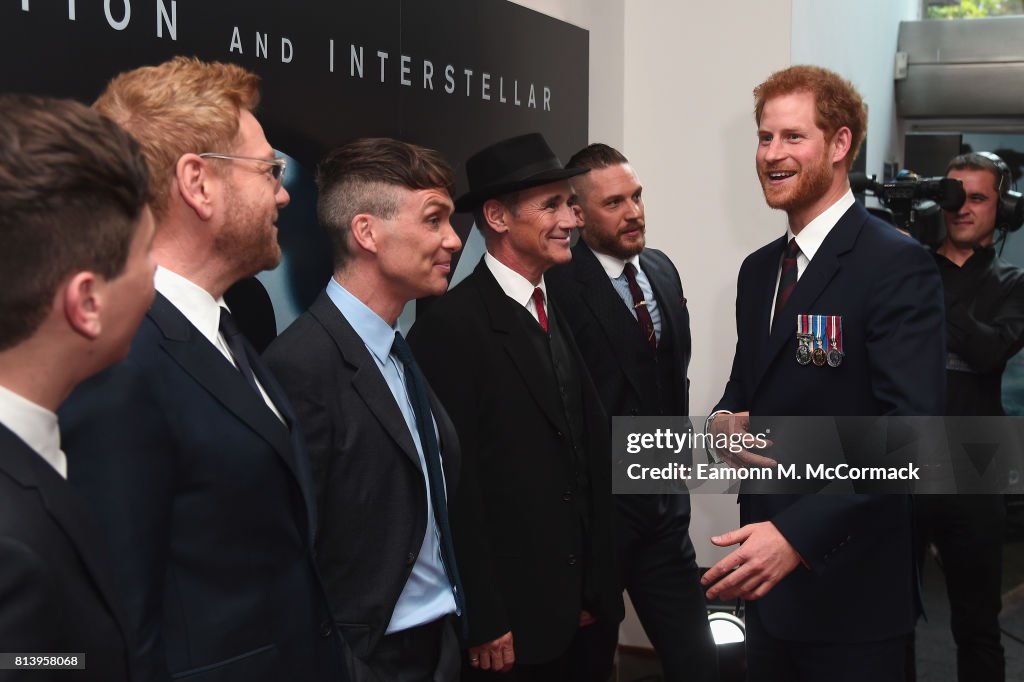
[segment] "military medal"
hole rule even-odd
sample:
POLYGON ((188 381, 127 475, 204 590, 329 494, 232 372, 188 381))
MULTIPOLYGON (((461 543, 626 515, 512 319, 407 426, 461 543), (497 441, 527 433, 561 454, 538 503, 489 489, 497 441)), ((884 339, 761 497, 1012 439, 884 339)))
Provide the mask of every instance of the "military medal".
POLYGON ((799 365, 804 366, 808 365, 811 361, 811 351, 810 347, 811 341, 811 337, 809 330, 808 315, 797 315, 797 331, 798 347, 796 351, 796 359, 799 365))
POLYGON ((824 348, 825 342, 824 315, 812 315, 813 322, 814 338, 814 348, 811 354, 814 365, 820 367, 825 365, 827 360, 827 355, 824 348))
POLYGON ((828 337, 830 344, 830 348, 827 353, 827 362, 830 367, 835 368, 839 366, 842 362, 844 355, 842 351, 842 317, 834 315, 828 317, 828 337))

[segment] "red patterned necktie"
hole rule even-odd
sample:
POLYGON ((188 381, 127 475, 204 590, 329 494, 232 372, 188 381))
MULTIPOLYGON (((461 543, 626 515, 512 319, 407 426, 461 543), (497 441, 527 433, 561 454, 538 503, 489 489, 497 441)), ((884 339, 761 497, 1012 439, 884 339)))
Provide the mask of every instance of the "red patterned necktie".
POLYGON ((633 263, 626 262, 624 270, 629 290, 633 301, 633 308, 642 331, 646 338, 653 352, 657 350, 657 339, 654 325, 648 308, 648 304, 636 279, 636 269, 633 263))
POLYGON ((538 322, 546 333, 548 330, 548 316, 547 316, 544 304, 544 292, 538 287, 536 287, 533 292, 533 299, 537 314, 538 322))
POLYGON ((773 317, 773 326, 780 316, 781 312, 791 295, 797 283, 797 259, 800 249, 795 238, 791 238, 785 248, 781 268, 773 317))

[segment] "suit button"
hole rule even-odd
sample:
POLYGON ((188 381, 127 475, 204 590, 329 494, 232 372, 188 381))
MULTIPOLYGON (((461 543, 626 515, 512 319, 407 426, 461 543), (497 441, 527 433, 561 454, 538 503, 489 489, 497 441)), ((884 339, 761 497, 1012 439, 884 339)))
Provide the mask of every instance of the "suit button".
POLYGON ((416 555, 411 552, 407 554, 407 564, 410 565, 414 564, 416 559, 416 555))
POLYGON ((321 636, 325 638, 329 637, 333 634, 334 630, 333 625, 330 621, 324 621, 321 625, 320 632, 321 636))
POLYGON ((559 431, 556 431, 555 436, 560 439, 564 438, 564 436, 563 432, 559 431))
POLYGON ((568 565, 570 566, 574 566, 577 562, 577 557, 573 554, 569 554, 567 560, 568 565))
POLYGON ((573 499, 573 495, 571 491, 567 491, 563 494, 562 498, 564 502, 571 502, 573 499))
POLYGON ((639 410, 635 408, 633 408, 632 410, 631 408, 630 414, 633 416, 638 416, 639 414, 639 410))

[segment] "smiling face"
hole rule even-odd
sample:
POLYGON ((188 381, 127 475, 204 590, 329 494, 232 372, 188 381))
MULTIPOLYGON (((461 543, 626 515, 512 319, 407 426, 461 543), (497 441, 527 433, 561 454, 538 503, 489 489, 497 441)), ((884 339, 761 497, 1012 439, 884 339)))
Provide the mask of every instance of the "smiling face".
POLYGON ((413 190, 402 187, 393 187, 384 191, 394 191, 397 196, 398 211, 392 218, 380 219, 381 227, 377 241, 377 262, 382 286, 387 288, 387 294, 400 309, 409 300, 443 294, 447 289, 453 254, 463 246, 450 221, 454 204, 445 188, 413 190))
POLYGON ((645 245, 645 216, 641 185, 635 172, 629 164, 619 164, 601 168, 596 168, 572 182, 579 191, 578 204, 582 225, 581 229, 584 240, 593 250, 625 260, 641 252, 645 245))
POLYGON ((809 92, 798 92, 771 98, 764 105, 758 130, 758 146, 756 156, 756 168, 766 201, 770 207, 787 211, 795 233, 838 199, 846 189, 846 168, 843 161, 849 149, 850 133, 848 128, 840 128, 829 139, 817 125, 814 94, 809 92))
POLYGON ((996 188, 998 180, 994 174, 988 170, 964 168, 950 170, 946 177, 959 180, 963 183, 966 200, 959 210, 953 212, 944 211, 947 230, 946 242, 957 249, 964 250, 971 250, 976 246, 987 246, 992 244, 996 221, 999 194, 996 188))
MULTIPOLYGON (((493 217, 489 215, 488 220, 495 220, 498 226, 492 225, 499 235, 492 253, 496 258, 534 284, 538 284, 543 275, 550 267, 571 261, 570 236, 577 225, 575 216, 568 202, 573 193, 568 182, 564 180, 518 191, 518 200, 514 211, 509 207, 501 207, 493 217)), ((500 202, 492 200, 485 203, 484 212, 490 213, 500 202)))

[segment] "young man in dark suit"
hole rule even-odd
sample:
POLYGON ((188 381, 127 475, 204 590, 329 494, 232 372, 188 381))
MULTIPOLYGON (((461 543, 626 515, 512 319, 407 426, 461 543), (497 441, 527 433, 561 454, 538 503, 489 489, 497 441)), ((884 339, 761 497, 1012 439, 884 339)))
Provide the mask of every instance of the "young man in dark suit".
MULTIPOLYGON (((760 416, 831 415, 942 415, 944 388, 942 287, 933 260, 922 246, 868 213, 853 197, 846 177, 866 131, 866 108, 851 83, 819 67, 797 66, 775 73, 755 89, 758 136, 756 167, 768 205, 787 212, 788 233, 748 256, 740 268, 737 287, 737 344, 730 377, 716 412, 709 421, 713 433, 737 435, 760 416)), ((741 528, 711 539, 720 546, 741 545, 704 574, 710 597, 748 599, 748 667, 751 680, 905 680, 918 603, 908 495, 741 495, 741 528)), ((786 463, 786 447, 778 442, 763 454, 720 452, 731 464, 738 466, 786 463)))
POLYGON ((509 680, 572 680, 569 652, 579 629, 597 620, 618 623, 622 616, 621 592, 616 587, 610 524, 610 463, 608 422, 567 324, 545 295, 544 273, 552 266, 570 260, 569 239, 576 221, 567 203, 572 191, 566 179, 587 171, 564 169, 541 135, 530 134, 495 143, 470 158, 466 165, 471 190, 455 203, 458 210, 473 210, 488 251, 472 274, 432 306, 413 328, 409 340, 429 380, 453 418, 462 445, 463 463, 459 489, 452 501, 452 523, 465 587, 469 629, 469 654, 464 679, 498 679, 494 673, 511 670, 509 680))
POLYGON ((462 246, 450 223, 454 183, 450 169, 438 152, 388 138, 363 138, 332 151, 318 167, 318 216, 333 245, 335 271, 324 292, 267 350, 265 357, 291 399, 308 441, 320 515, 317 555, 339 627, 353 652, 354 681, 431 680, 446 682, 459 679, 460 655, 455 616, 462 613, 462 596, 448 522, 447 501, 456 492, 459 476, 459 443, 450 419, 419 375, 396 324, 409 300, 445 293, 453 255, 462 246))
MULTIPOLYGON (((689 316, 679 274, 664 252, 646 247, 643 189, 634 169, 620 152, 604 144, 593 144, 575 153, 566 166, 591 171, 572 179, 581 238, 573 249, 571 262, 547 272, 548 290, 567 321, 609 416, 685 416, 689 414, 687 370, 690 358, 689 316)), ((621 589, 627 589, 641 621, 661 660, 666 681, 717 680, 717 663, 694 549, 689 537, 690 505, 685 489, 682 494, 616 495, 614 523, 621 589)), ((595 680, 608 680, 618 639, 617 623, 597 623, 587 631, 593 640, 581 657, 595 680)))
MULTIPOLYGON (((130 680, 132 631, 125 619, 117 582, 101 535, 90 512, 65 480, 68 460, 61 448, 56 409, 79 382, 124 357, 143 314, 153 298, 153 263, 149 255, 154 231, 145 161, 134 141, 114 123, 78 102, 35 97, 0 95, 0 250, 5 260, 0 272, 0 646, 6 654, 60 655, 58 665, 71 667, 73 679, 112 682, 130 680)), ((17 667, 19 662, 7 660, 0 680, 54 680, 54 672, 17 667)))
POLYGON ((284 161, 277 159, 252 111, 259 99, 257 76, 237 66, 178 58, 157 66, 137 69, 117 76, 94 106, 125 126, 143 147, 155 189, 152 205, 158 226, 154 246, 157 296, 135 338, 129 358, 80 387, 63 410, 65 445, 73 460, 69 478, 100 516, 107 542, 118 559, 117 571, 146 679, 184 678, 224 682, 345 679, 340 642, 313 559, 314 495, 303 440, 287 398, 238 330, 221 298, 230 284, 280 262, 274 220, 290 198, 282 185, 284 161))

